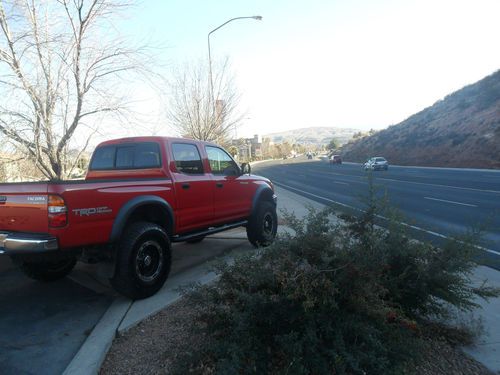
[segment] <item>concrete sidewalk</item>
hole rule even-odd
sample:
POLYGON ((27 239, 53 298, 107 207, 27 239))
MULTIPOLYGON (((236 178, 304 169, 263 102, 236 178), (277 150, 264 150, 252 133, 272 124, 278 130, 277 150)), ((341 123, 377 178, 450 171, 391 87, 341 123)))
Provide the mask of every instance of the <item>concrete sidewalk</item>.
MULTIPOLYGON (((215 279, 215 275, 209 271, 209 263, 205 262, 196 267, 185 270, 169 278, 164 288, 153 297, 143 300, 133 302, 123 298, 116 299, 89 336, 87 340, 67 368, 64 374, 97 374, 116 334, 123 333, 143 320, 168 306, 180 298, 179 287, 194 282, 207 283, 215 279)), ((476 312, 482 319, 487 334, 481 338, 478 344, 472 348, 466 348, 466 352, 493 371, 500 372, 500 302, 499 297, 487 303, 478 300, 483 309, 476 312)), ((307 215, 309 207, 316 209, 322 209, 323 205, 281 188, 276 187, 278 198, 278 216, 282 216, 284 210, 294 213, 299 219, 307 215)), ((204 241, 233 241, 234 245, 224 257, 225 261, 231 261, 232 256, 240 252, 250 251, 252 247, 247 241, 244 229, 239 229, 213 236, 204 241)), ((487 267, 478 267, 475 274, 475 280, 482 280, 487 279, 491 284, 500 287, 500 273, 487 267)), ((286 227, 281 226, 280 231, 286 231, 286 227)))

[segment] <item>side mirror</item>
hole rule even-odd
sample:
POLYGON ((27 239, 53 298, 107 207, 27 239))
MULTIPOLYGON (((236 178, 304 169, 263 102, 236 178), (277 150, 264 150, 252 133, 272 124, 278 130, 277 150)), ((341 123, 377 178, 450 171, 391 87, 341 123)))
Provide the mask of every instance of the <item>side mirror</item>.
POLYGON ((250 174, 251 172, 251 167, 249 163, 243 163, 242 162, 241 167, 242 174, 250 174))

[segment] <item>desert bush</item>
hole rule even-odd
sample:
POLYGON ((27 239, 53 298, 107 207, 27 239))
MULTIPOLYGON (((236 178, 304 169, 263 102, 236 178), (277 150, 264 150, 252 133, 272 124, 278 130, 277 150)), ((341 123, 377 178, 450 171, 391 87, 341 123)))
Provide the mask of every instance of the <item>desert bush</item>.
POLYGON ((202 335, 202 346, 178 361, 176 372, 235 374, 402 374, 418 355, 420 346, 420 323, 430 317, 444 316, 451 305, 465 310, 475 308, 474 297, 478 295, 486 298, 498 294, 497 290, 482 286, 476 289, 470 285, 470 273, 474 266, 472 259, 475 249, 469 239, 455 240, 439 248, 427 243, 409 240, 399 220, 393 216, 387 231, 374 225, 381 208, 372 187, 366 213, 359 218, 347 217, 347 222, 333 225, 330 220, 333 210, 312 211, 302 221, 289 214, 285 219, 295 233, 280 236, 271 247, 236 258, 233 264, 220 263, 216 268, 219 278, 214 285, 192 288, 187 296, 197 308, 193 334, 202 335))

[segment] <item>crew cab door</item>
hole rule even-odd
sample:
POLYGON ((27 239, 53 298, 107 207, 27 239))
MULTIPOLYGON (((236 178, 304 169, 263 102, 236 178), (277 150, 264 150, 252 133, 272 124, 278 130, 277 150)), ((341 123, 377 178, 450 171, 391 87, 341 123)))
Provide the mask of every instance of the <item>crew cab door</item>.
POLYGON ((176 142, 171 144, 172 155, 174 163, 174 167, 171 171, 174 182, 177 205, 176 212, 176 220, 177 232, 181 233, 209 226, 213 223, 213 195, 214 185, 210 174, 204 168, 198 148, 196 144, 187 142, 176 142))
POLYGON ((240 169, 234 161, 225 150, 215 146, 207 145, 205 148, 213 177, 214 195, 214 218, 216 222, 227 222, 247 217, 251 208, 251 198, 253 195, 252 184, 240 175, 240 169))

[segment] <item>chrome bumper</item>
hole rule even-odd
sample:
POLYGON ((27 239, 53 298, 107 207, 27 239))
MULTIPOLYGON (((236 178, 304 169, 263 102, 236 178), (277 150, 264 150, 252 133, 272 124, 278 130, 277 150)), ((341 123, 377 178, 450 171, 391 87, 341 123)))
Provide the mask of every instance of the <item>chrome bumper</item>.
POLYGON ((14 255, 31 254, 43 253, 56 250, 58 249, 58 242, 56 238, 48 235, 38 234, 10 233, 12 232, 0 232, 0 254, 14 255))

